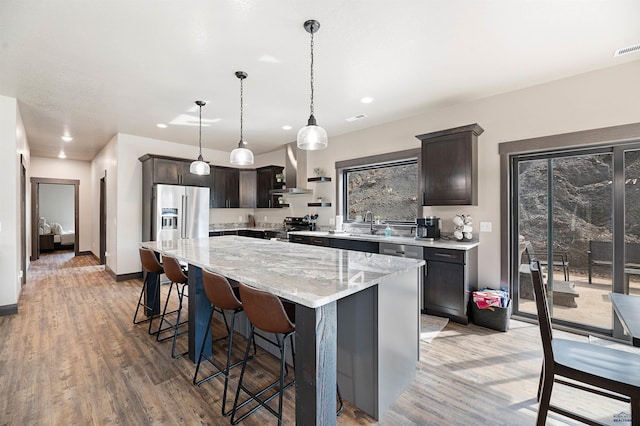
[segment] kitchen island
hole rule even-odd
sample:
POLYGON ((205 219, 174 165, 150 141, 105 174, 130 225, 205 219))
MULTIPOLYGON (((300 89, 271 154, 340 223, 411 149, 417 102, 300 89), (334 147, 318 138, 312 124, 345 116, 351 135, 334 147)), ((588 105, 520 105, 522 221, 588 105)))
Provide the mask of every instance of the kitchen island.
MULTIPOLYGON (((162 254, 169 254, 189 264, 189 356, 193 361, 199 352, 210 310, 202 285, 201 268, 205 268, 226 277, 273 293, 296 304, 296 424, 335 425, 336 379, 340 385, 344 398, 377 419, 414 379, 419 346, 419 277, 424 261, 351 251, 232 236, 200 239, 145 242, 140 244, 162 254)), ((208 335, 204 351, 211 353, 211 343, 208 335)))

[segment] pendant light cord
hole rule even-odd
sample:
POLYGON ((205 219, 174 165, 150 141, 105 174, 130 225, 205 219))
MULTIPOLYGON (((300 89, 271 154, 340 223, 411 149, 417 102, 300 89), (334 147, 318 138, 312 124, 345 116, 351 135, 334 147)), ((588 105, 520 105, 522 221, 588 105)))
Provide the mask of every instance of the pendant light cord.
POLYGON ((244 78, 240 78, 240 138, 239 145, 240 147, 243 143, 244 145, 243 134, 243 82, 244 78))
POLYGON ((310 110, 310 115, 314 117, 314 33, 313 28, 310 33, 311 34, 310 53, 310 64, 311 62, 310 71, 310 87, 311 91, 310 110))
POLYGON ((202 105, 199 105, 199 154, 200 158, 202 155, 201 142, 201 138, 202 120, 202 105))

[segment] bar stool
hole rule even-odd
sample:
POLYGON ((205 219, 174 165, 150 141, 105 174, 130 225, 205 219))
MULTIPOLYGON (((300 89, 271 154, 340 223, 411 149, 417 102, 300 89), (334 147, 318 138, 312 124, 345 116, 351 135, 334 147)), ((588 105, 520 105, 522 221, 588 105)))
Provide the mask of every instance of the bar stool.
MULTIPOLYGON (((240 283, 239 287, 245 313, 251 324, 249 338, 232 410, 231 423, 236 425, 261 407, 265 407, 271 413, 278 418, 278 424, 282 425, 282 407, 283 393, 286 389, 295 384, 295 377, 285 384, 285 379, 288 375, 288 367, 285 359, 287 338, 289 339, 294 367, 295 370, 295 353, 293 339, 295 332, 295 327, 285 309, 281 300, 271 293, 253 288, 240 283), (254 336, 255 327, 265 332, 275 333, 275 342, 260 335, 258 336, 277 346, 280 352, 280 374, 278 379, 255 393, 246 388, 242 383, 246 368, 251 342, 254 336), (258 405, 239 417, 235 418, 237 411, 252 400, 258 402, 258 405), (277 412, 266 404, 277 396, 279 397, 278 410, 277 412), (260 398, 266 391, 278 386, 278 390, 273 394, 265 399, 260 398), (250 396, 244 402, 238 403, 241 390, 250 396)), ((338 388, 339 407, 337 414, 342 410, 343 402, 338 388)))
POLYGON ((183 298, 185 295, 185 289, 188 283, 188 279, 178 261, 174 256, 163 255, 163 264, 165 273, 167 277, 171 282, 164 306, 163 312, 161 316, 160 324, 156 333, 156 340, 160 342, 173 338, 172 350, 171 352, 172 358, 178 358, 184 356, 188 351, 176 355, 175 352, 177 337, 188 332, 188 330, 179 331, 180 327, 188 323, 188 319, 180 323, 180 319, 183 303, 183 298), (174 285, 178 296, 178 308, 167 313, 167 309, 171 296, 172 290, 174 285), (177 313, 175 322, 171 323, 166 316, 174 313, 177 313), (173 329, 173 336, 161 337, 161 333, 173 329), (166 322, 170 325, 163 329, 163 325, 166 322))
POLYGON ((153 320, 159 315, 159 304, 156 299, 160 288, 160 277, 164 272, 162 264, 160 263, 153 250, 141 247, 139 250, 140 257, 143 269, 148 274, 156 274, 155 281, 155 290, 152 295, 146 294, 148 290, 148 286, 145 279, 143 282, 139 298, 133 319, 133 324, 139 324, 149 322, 149 334, 155 334, 151 332, 153 320), (137 319, 137 316, 141 306, 142 306, 147 317, 146 319, 137 319), (158 313, 154 313, 157 309, 158 313), (143 303, 143 296, 145 300, 143 303))
MULTIPOLYGON (((243 363, 243 359, 231 364, 231 358, 236 315, 244 310, 242 303, 239 299, 238 288, 233 288, 226 278, 202 268, 202 279, 205 293, 211 305, 211 312, 208 324, 203 338, 194 376, 193 381, 194 385, 200 385, 221 374, 224 374, 225 380, 222 401, 222 415, 227 416, 231 414, 231 411, 227 412, 225 410, 230 369, 243 363), (227 332, 227 335, 217 339, 213 342, 217 342, 228 338, 226 365, 223 368, 215 364, 213 357, 207 359, 218 371, 198 381, 197 379, 200 366, 204 356, 204 346, 207 339, 211 332, 212 323, 215 312, 218 312, 222 314, 227 332), (231 311, 231 324, 229 325, 224 311, 231 311)), ((254 356, 256 351, 254 339, 254 356)))

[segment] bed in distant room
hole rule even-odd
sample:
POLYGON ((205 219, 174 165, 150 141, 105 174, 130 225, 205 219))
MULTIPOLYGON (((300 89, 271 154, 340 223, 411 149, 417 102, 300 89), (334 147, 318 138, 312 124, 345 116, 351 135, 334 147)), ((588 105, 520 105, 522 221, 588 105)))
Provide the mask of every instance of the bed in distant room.
POLYGON ((59 223, 51 223, 51 231, 54 235, 54 243, 57 248, 70 248, 74 246, 75 240, 75 230, 64 230, 59 223))

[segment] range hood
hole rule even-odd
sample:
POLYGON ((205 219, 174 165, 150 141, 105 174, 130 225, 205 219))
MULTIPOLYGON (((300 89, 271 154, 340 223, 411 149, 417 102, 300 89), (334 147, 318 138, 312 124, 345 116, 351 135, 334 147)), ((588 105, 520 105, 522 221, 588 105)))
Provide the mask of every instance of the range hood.
POLYGON ((273 195, 286 195, 309 194, 313 192, 312 190, 306 189, 305 181, 307 174, 307 156, 306 151, 298 148, 296 142, 293 142, 285 145, 285 188, 272 190, 268 192, 273 195))

